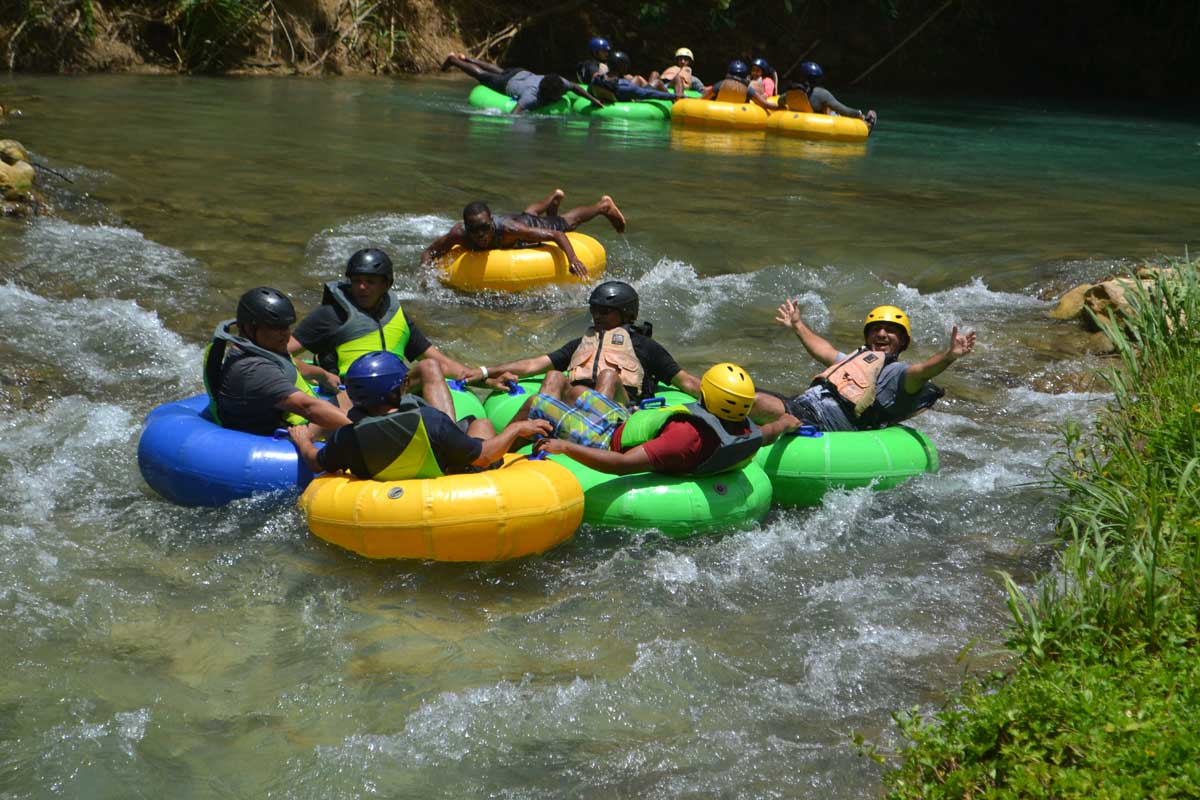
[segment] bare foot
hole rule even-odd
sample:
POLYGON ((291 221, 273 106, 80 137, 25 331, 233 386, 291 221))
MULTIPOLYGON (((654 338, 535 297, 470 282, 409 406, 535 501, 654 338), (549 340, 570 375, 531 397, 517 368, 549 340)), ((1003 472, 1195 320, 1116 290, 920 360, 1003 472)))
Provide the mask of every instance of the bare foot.
POLYGON ((601 212, 607 218, 618 233, 624 233, 626 226, 626 219, 610 196, 606 195, 600 199, 601 208, 601 212))
POLYGON ((560 205, 565 196, 565 192, 561 189, 556 189, 553 193, 550 202, 547 204, 545 213, 548 215, 557 215, 559 210, 560 205))

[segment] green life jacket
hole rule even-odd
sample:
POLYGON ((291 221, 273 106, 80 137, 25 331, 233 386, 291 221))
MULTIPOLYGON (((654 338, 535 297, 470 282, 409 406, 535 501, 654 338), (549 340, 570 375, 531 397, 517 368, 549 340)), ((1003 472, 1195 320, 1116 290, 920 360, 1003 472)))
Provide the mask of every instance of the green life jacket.
POLYGON ((652 409, 645 409, 634 412, 626 422, 621 437, 622 450, 627 450, 654 439, 671 419, 685 417, 701 423, 714 432, 719 439, 719 445, 707 459, 695 467, 692 474, 701 475, 718 473, 739 467, 751 459, 763 443, 761 431, 753 421, 747 420, 749 428, 746 433, 739 435, 730 434, 720 420, 709 412, 699 403, 652 409))
POLYGON ((327 305, 335 304, 346 314, 346 321, 331 335, 336 352, 338 374, 344 375, 350 366, 358 357, 373 351, 388 351, 404 359, 404 352, 410 338, 411 332, 397 297, 389 290, 385 295, 386 309, 382 316, 378 319, 360 310, 346 293, 349 283, 332 281, 325 284, 323 303, 327 305))
MULTIPOLYGON (((219 416, 217 403, 223 378, 223 364, 228 343, 245 351, 268 360, 279 368, 286 378, 292 381, 297 388, 309 395, 315 397, 313 389, 303 377, 291 358, 260 347, 244 337, 233 335, 230 330, 237 320, 229 319, 218 324, 204 353, 203 372, 204 383, 209 399, 209 414, 218 424, 222 424, 219 416)), ((308 422, 305 418, 291 412, 281 412, 287 425, 302 425, 308 422)))
POLYGON ((355 423, 354 434, 365 466, 372 479, 383 481, 430 478, 438 477, 444 474, 437 461, 420 410, 424 404, 406 395, 396 411, 381 417, 366 417, 355 423))

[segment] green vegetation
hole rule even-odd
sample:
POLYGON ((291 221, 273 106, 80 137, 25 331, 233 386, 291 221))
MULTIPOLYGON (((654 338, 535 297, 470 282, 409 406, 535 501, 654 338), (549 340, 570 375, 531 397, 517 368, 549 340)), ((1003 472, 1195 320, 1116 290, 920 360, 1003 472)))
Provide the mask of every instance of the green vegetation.
MULTIPOLYGON (((1146 287, 1136 286, 1129 317, 1098 321, 1118 346, 1119 364, 1105 374, 1115 399, 1088 436, 1075 427, 1067 431, 1064 450, 1053 466, 1054 483, 1067 494, 1057 529, 1066 546, 1056 567, 1030 600, 1004 575, 1014 622, 1006 645, 1018 656, 1011 675, 995 674, 971 682, 955 702, 928 722, 915 711, 896 717, 902 731, 913 742, 887 780, 893 798, 999 798, 1169 798, 1200 795, 1200 650, 1197 625, 1200 618, 1200 287, 1196 264, 1181 262, 1146 287)), ((883 761, 878 749, 868 748, 869 754, 883 761)))

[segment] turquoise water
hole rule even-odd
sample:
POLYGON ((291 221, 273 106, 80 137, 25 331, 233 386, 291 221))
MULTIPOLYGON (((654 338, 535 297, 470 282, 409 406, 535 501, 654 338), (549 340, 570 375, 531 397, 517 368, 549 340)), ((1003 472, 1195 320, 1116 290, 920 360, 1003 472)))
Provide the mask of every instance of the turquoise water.
POLYGON ((75 182, 44 184, 61 217, 0 227, 0 793, 6 796, 173 797, 859 797, 879 792, 879 768, 854 754, 850 731, 895 742, 890 712, 917 705, 931 711, 962 674, 956 655, 970 638, 995 639, 1006 618, 998 569, 1027 584, 1046 563, 1055 502, 1036 488, 1063 422, 1087 418, 1105 397, 1071 380, 1103 363, 1080 353, 1074 327, 1044 319, 1054 291, 1196 243, 1200 213, 1200 127, 1195 120, 1115 116, 1095 109, 907 98, 844 98, 878 108, 881 127, 865 147, 549 119, 513 119, 469 111, 464 81, 236 80, 17 77, 0 80, 4 101, 25 113, 0 128, 75 182), (157 404, 198 391, 203 339, 245 288, 266 282, 290 292, 304 311, 355 248, 382 245, 401 266, 406 309, 441 348, 472 364, 546 352, 581 330, 587 289, 574 286, 517 298, 458 296, 415 267, 418 253, 475 198, 513 212, 558 186, 580 204, 611 193, 630 221, 622 238, 600 219, 584 228, 608 247, 610 274, 634 282, 659 338, 691 373, 724 358, 745 363, 761 385, 796 390, 816 366, 772 319, 780 299, 798 296, 809 321, 837 342, 853 343, 868 307, 894 301, 912 315, 917 358, 935 352, 955 323, 979 330, 978 351, 944 376, 949 399, 917 422, 940 447, 943 471, 888 493, 837 492, 820 509, 772 514, 761 528, 683 542, 589 530, 543 557, 483 567, 367 562, 313 539, 291 504, 256 499, 213 511, 173 508, 143 486, 134 459, 141 418, 157 404))

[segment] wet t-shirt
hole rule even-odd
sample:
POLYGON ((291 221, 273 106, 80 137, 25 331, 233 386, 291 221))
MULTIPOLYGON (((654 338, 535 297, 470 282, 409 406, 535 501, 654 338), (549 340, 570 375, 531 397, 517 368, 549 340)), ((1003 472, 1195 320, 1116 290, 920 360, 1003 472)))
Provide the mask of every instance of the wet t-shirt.
POLYGON ((217 399, 217 412, 224 427, 260 435, 270 435, 278 428, 284 425, 283 414, 275 405, 299 390, 293 380, 289 380, 277 364, 263 357, 242 350, 233 350, 223 362, 221 383, 217 399))

